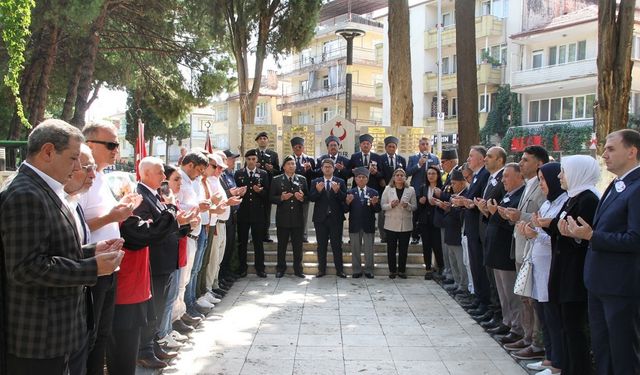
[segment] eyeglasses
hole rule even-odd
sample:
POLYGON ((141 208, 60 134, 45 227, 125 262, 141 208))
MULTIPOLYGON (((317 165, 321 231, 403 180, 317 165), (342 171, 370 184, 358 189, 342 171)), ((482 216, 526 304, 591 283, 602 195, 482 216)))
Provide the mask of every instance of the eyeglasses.
POLYGON ((82 169, 84 173, 88 173, 96 171, 97 167, 97 165, 95 164, 90 164, 82 166, 81 165, 81 169, 82 169))
POLYGON ((109 151, 112 151, 119 147, 119 143, 115 142, 110 142, 94 140, 88 140, 85 142, 88 142, 100 144, 104 145, 109 151))

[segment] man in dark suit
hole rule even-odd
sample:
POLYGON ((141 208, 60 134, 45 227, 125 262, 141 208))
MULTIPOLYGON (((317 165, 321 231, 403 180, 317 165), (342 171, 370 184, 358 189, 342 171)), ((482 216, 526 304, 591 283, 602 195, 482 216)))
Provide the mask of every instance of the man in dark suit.
MULTIPOLYGON (((406 166, 407 175, 411 177, 410 185, 413 187, 416 192, 419 190, 420 186, 424 184, 426 180, 426 170, 432 165, 439 165, 440 161, 436 155, 431 152, 431 147, 429 137, 422 137, 419 142, 419 151, 417 154, 409 156, 407 168, 406 166)), ((418 244, 419 240, 419 232, 417 223, 418 217, 418 211, 414 211, 413 220, 414 229, 412 233, 412 244, 418 244)), ((450 150, 443 150, 442 156, 444 163, 445 157, 445 153, 450 150)), ((455 153, 455 159, 457 159, 457 153, 455 149, 452 149, 455 153)))
POLYGON ((591 241, 587 252, 584 271, 584 279, 588 292, 588 304, 592 346, 598 374, 640 374, 640 271, 640 253, 637 248, 640 243, 640 152, 640 133, 629 128, 611 133, 607 138, 603 155, 608 170, 618 176, 607 188, 598 206, 592 229, 582 218, 568 217, 559 223, 560 231, 574 238, 591 241))
POLYGON ((269 199, 269 179, 266 171, 257 168, 257 154, 255 150, 250 150, 245 153, 246 168, 236 171, 234 178, 236 185, 240 188, 244 189, 243 200, 239 207, 237 215, 238 223, 238 254, 240 266, 239 273, 240 277, 245 277, 247 274, 247 259, 248 237, 250 229, 253 242, 254 257, 256 274, 260 277, 266 277, 264 261, 264 251, 263 242, 255 239, 259 239, 264 238, 264 223, 265 217, 264 212, 271 203, 269 199))
MULTIPOLYGON (((290 140, 293 152, 293 156, 296 162, 296 168, 295 173, 304 176, 307 182, 310 183, 315 176, 316 172, 315 173, 316 167, 314 158, 304 153, 304 139, 300 137, 294 137, 290 140)), ((304 203, 303 212, 303 219, 304 225, 303 242, 307 243, 308 225, 309 201, 304 203)), ((312 189, 312 186, 307 186, 308 191, 312 189)))
MULTIPOLYGON (((267 148, 269 140, 267 132, 262 132, 257 135, 255 139, 258 145, 259 146, 255 149, 258 159, 257 167, 266 171, 268 175, 268 181, 270 185, 273 178, 281 173, 279 161, 279 157, 276 151, 267 148)), ((270 237, 269 232, 271 216, 271 206, 269 203, 265 212, 265 218, 264 241, 267 242, 274 242, 270 237)))
POLYGON ((282 169, 284 173, 274 178, 271 183, 270 190, 270 202, 277 205, 276 218, 277 236, 278 240, 277 253, 278 262, 276 274, 276 278, 281 278, 286 270, 286 251, 287 245, 290 239, 292 245, 294 274, 299 277, 304 278, 302 262, 303 230, 303 224, 301 220, 304 202, 308 199, 308 194, 307 183, 305 177, 300 175, 295 174, 296 165, 293 156, 289 155, 284 158, 282 169))
MULTIPOLYGON (((390 136, 384 139, 386 153, 380 156, 381 160, 380 168, 384 177, 385 186, 389 184, 394 172, 398 168, 407 169, 407 164, 405 158, 396 153, 399 141, 398 137, 390 136)), ((384 221, 385 216, 383 211, 378 214, 378 228, 382 242, 386 242, 386 232, 384 229, 384 221)))
POLYGON ((487 314, 490 301, 489 294, 489 284, 482 260, 483 252, 480 240, 479 224, 480 220, 480 214, 473 200, 482 196, 485 187, 488 182, 490 174, 486 169, 484 165, 484 158, 486 155, 486 149, 482 146, 474 146, 470 149, 467 161, 469 167, 473 172, 470 185, 467 190, 466 194, 462 197, 454 197, 451 202, 460 207, 465 207, 464 214, 464 235, 466 236, 470 267, 472 275, 474 292, 475 298, 473 298, 479 306, 475 309, 469 312, 483 319, 480 320, 490 320, 491 316, 487 314))
POLYGON ((0 372, 11 374, 66 374, 70 357, 86 343, 88 331, 92 326, 87 314, 93 306, 86 301, 85 286, 95 284, 98 276, 111 274, 120 263, 124 253, 120 249, 122 241, 118 239, 82 246, 79 227, 68 205, 63 199, 63 186, 81 166, 79 160, 80 146, 84 138, 78 129, 60 120, 46 120, 33 129, 28 138, 27 159, 20 168, 16 177, 0 195, 0 225, 1 249, 4 266, 2 270, 3 322, 3 355, 0 372))
POLYGON ((344 212, 344 203, 346 196, 346 185, 343 179, 333 176, 334 168, 334 162, 330 159, 324 159, 322 163, 323 176, 315 179, 310 183, 309 200, 315 202, 313 216, 313 220, 317 238, 318 270, 317 278, 326 275, 327 251, 327 246, 330 238, 336 273, 337 277, 346 278, 343 268, 342 249, 342 240, 343 224, 345 219, 344 212))
MULTIPOLYGON (((375 153, 371 152, 373 137, 368 134, 364 134, 359 137, 361 151, 353 154, 350 160, 350 167, 352 171, 359 167, 363 167, 368 168, 370 173, 367 186, 377 191, 381 197, 381 195, 385 187, 385 179, 384 172, 381 168, 382 164, 382 160, 381 156, 375 153)), ((381 241, 386 235, 386 231, 383 229, 379 231, 381 241)), ((354 179, 352 187, 356 187, 357 185, 354 179)), ((377 218, 381 218, 382 211, 380 211, 377 218)))
MULTIPOLYGON (((507 334, 499 340, 503 344, 508 344, 520 340, 524 334, 519 312, 519 298, 513 292, 516 277, 514 260, 511 256, 511 245, 513 237, 514 225, 510 222, 506 213, 508 208, 517 208, 525 189, 524 180, 517 163, 510 163, 505 166, 502 181, 505 192, 499 202, 497 198, 491 198, 486 202, 489 214, 484 245, 484 263, 487 269, 492 271, 494 275, 487 275, 493 280, 498 296, 492 303, 499 304, 494 312, 491 324, 482 326, 493 334, 507 334)), ((491 181, 488 185, 492 185, 491 181)))
POLYGON ((339 154, 340 140, 337 136, 330 136, 325 139, 325 143, 327 147, 327 154, 320 156, 316 161, 316 171, 315 175, 318 177, 323 175, 321 168, 321 163, 323 160, 328 158, 334 161, 335 168, 334 173, 335 176, 342 179, 347 182, 351 175, 351 170, 349 160, 344 156, 339 154))
MULTIPOLYGON (((443 173, 442 177, 443 181, 443 185, 442 189, 436 189, 434 193, 436 198, 449 202, 451 190, 451 178, 450 173, 458 166, 458 155, 456 149, 446 149, 442 151, 441 165, 443 173)), ((450 251, 447 251, 447 246, 445 240, 445 234, 444 215, 443 208, 440 207, 440 211, 436 210, 436 216, 435 221, 441 223, 441 238, 443 254, 444 269, 442 273, 442 283, 445 284, 444 289, 450 291, 454 291, 458 289, 452 274, 451 268, 450 251)), ((414 230, 411 235, 416 235, 419 228, 416 224, 418 218, 414 211, 414 230)), ((414 236, 411 243, 416 245, 419 241, 419 237, 414 236)))
MULTIPOLYGON (((235 281, 238 275, 234 274, 231 268, 231 261, 237 245, 236 237, 237 227, 237 213, 239 209, 239 205, 230 206, 231 211, 230 218, 226 223, 226 239, 224 255, 220 267, 220 274, 223 280, 231 281, 235 281)), ((220 178, 220 182, 228 197, 235 196, 242 197, 246 192, 246 188, 241 188, 237 186, 234 175, 235 171, 235 162, 240 155, 227 149, 223 152, 227 156, 226 163, 226 168, 220 178)))
POLYGON ((354 169, 354 179, 356 183, 356 187, 349 190, 345 199, 346 207, 346 211, 349 212, 349 233, 352 250, 352 260, 353 278, 359 278, 362 276, 361 253, 364 252, 365 256, 365 267, 364 276, 370 279, 374 277, 374 250, 375 214, 381 211, 381 206, 379 203, 379 195, 377 191, 367 186, 369 174, 369 169, 362 167, 354 169))

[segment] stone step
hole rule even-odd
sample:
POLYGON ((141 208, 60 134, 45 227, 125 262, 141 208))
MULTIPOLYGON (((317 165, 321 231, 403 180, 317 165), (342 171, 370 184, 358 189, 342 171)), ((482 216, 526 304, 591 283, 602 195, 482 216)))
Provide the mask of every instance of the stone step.
MULTIPOLYGON (((317 244, 314 237, 309 237, 309 243, 303 243, 303 251, 311 251, 315 252, 317 249, 317 244)), ((387 245, 384 243, 380 243, 377 238, 375 243, 374 241, 374 253, 382 253, 386 254, 387 249, 387 245)), ((408 250, 408 254, 422 254, 422 245, 409 245, 408 250)), ((277 251, 277 243, 274 236, 274 242, 270 243, 267 242, 263 243, 264 249, 266 251, 277 251)), ((343 242, 342 245, 343 253, 351 253, 351 244, 348 243, 348 239, 343 238, 343 242)), ((253 248, 251 242, 248 247, 248 251, 251 252, 253 248)), ((291 250, 291 245, 289 244, 287 248, 289 252, 291 250)), ((329 244, 329 253, 331 253, 330 246, 329 244)))
MULTIPOLYGON (((416 253, 409 253, 407 257, 407 264, 423 264, 423 254, 415 252, 416 253)), ((317 251, 303 251, 303 262, 307 262, 317 264, 317 251)), ((387 253, 386 252, 374 252, 374 263, 387 263, 387 253)), ((277 251, 273 250, 265 251, 265 261, 270 261, 277 262, 277 251)), ((352 252, 343 251, 343 263, 350 263, 352 260, 352 252)), ((253 263, 255 257, 250 248, 247 255, 248 263, 253 263)), ((288 249, 286 256, 287 263, 293 261, 293 255, 291 249, 288 249)), ((327 263, 333 263, 333 254, 329 248, 327 256, 327 263)), ((364 262, 364 254, 361 254, 361 261, 364 262)))
MULTIPOLYGON (((425 273, 424 265, 412 264, 407 264, 406 269, 406 274, 409 276, 416 276, 423 277, 425 273)), ((387 263, 374 263, 374 276, 388 276, 389 272, 387 263)), ((315 275, 318 271, 317 263, 313 263, 303 262, 303 272, 308 275, 315 275)), ((265 261, 265 272, 271 277, 276 273, 276 262, 270 261, 269 262, 265 261)), ((328 275, 335 275, 335 268, 332 262, 328 262, 326 271, 328 275)), ((349 277, 353 272, 351 262, 347 263, 344 263, 344 271, 349 277)), ((288 275, 293 275, 293 266, 291 261, 287 261, 287 271, 284 273, 288 275)), ((249 262, 248 273, 254 274, 255 270, 251 262, 249 262)))

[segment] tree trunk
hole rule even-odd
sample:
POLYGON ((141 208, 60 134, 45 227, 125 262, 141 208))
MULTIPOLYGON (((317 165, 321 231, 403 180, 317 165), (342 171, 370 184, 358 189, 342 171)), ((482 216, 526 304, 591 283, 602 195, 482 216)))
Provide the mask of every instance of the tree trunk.
POLYGON ((149 142, 149 145, 147 149, 147 156, 153 156, 153 148, 154 144, 153 137, 151 137, 148 142, 149 142))
POLYGON ((44 120, 44 114, 48 96, 49 84, 49 80, 55 63, 59 38, 61 33, 61 29, 58 26, 50 25, 47 36, 48 38, 46 55, 44 58, 44 62, 38 82, 28 110, 29 115, 28 119, 31 125, 35 126, 44 120))
POLYGON ((457 69, 458 116, 458 142, 461 159, 468 152, 471 146, 479 143, 478 97, 477 80, 475 25, 475 2, 456 0, 455 5, 456 39, 457 69))
POLYGON ((598 17, 598 55, 597 59, 598 77, 598 101, 594 113, 596 117, 596 129, 599 153, 603 152, 603 147, 606 137, 610 132, 628 127, 628 108, 630 97, 632 63, 631 58, 631 48, 634 22, 635 0, 621 0, 618 10, 616 2, 607 0, 599 0, 598 17))
POLYGON ((101 9, 99 14, 90 27, 89 34, 83 44, 83 53, 79 61, 80 67, 80 74, 77 89, 77 94, 75 104, 75 113, 70 123, 81 129, 85 123, 85 114, 89 107, 88 99, 92 88, 96 57, 99 45, 101 39, 100 34, 104 27, 110 5, 110 1, 105 1, 101 9))
POLYGON ((389 0, 389 20, 388 24, 389 56, 388 78, 390 89, 390 96, 391 100, 390 107, 390 115, 392 134, 398 135, 398 126, 413 126, 413 112, 412 89, 411 67, 409 11, 408 0, 389 0))
POLYGON ((80 64, 76 62, 73 73, 70 78, 68 85, 62 112, 61 119, 67 122, 70 122, 73 116, 74 105, 77 94, 77 90, 80 77, 80 64))

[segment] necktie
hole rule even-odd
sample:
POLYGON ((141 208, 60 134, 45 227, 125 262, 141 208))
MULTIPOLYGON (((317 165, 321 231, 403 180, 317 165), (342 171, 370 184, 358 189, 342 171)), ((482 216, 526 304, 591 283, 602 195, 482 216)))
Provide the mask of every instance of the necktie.
POLYGON ((392 155, 390 155, 390 165, 392 169, 395 169, 394 164, 394 156, 392 155))
POLYGON ((254 175, 254 171, 251 171, 250 174, 250 178, 253 179, 254 175))
POLYGON ((622 181, 618 178, 615 178, 612 183, 611 189, 609 189, 609 191, 603 202, 604 202, 612 198, 616 195, 618 194, 618 193, 615 186, 617 182, 622 181))
POLYGON ((368 165, 368 155, 364 155, 364 159, 363 164, 366 168, 368 165))
POLYGON ((83 237, 82 238, 82 244, 84 245, 88 243, 88 236, 86 224, 84 214, 82 209, 80 205, 76 205, 76 210, 79 216, 80 220, 80 224, 82 228, 83 237))
POLYGON ((326 180, 326 189, 328 193, 331 187, 330 180, 326 180))
POLYGON ((289 177, 289 181, 292 185, 293 183, 293 178, 291 177, 289 177))
POLYGON ((364 200, 365 195, 364 193, 364 189, 360 189, 360 196, 361 200, 364 200))
POLYGON ((330 156, 331 160, 333 160, 335 163, 335 156, 330 156))

